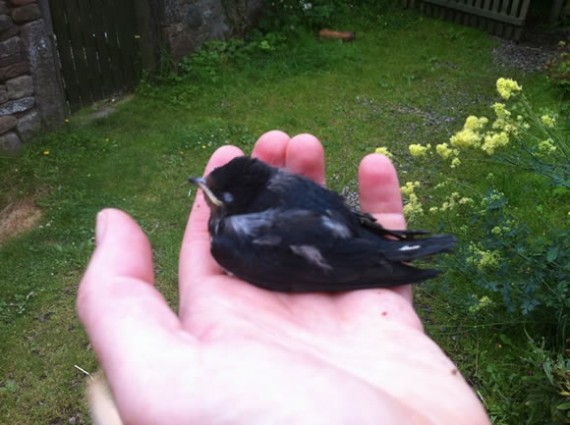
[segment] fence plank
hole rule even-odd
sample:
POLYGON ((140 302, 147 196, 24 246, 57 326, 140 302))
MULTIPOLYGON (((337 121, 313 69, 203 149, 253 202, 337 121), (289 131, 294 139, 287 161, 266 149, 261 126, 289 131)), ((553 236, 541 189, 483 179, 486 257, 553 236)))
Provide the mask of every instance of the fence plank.
POLYGON ((100 75, 100 86, 103 98, 109 96, 115 91, 115 85, 113 79, 113 73, 110 62, 109 57, 110 56, 108 47, 106 31, 106 19, 102 5, 99 0, 86 0, 86 3, 91 10, 92 24, 96 53, 98 57, 98 63, 100 75))
MULTIPOLYGON (((447 0, 423 0, 424 2, 429 3, 463 12, 472 14, 506 23, 516 25, 521 25, 524 21, 524 17, 513 16, 506 14, 506 9, 508 6, 508 2, 504 0, 500 10, 486 10, 447 0)), ((499 4, 497 0, 496 0, 493 9, 495 9, 495 4, 498 8, 499 4)))
POLYGON ((69 29, 67 25, 68 20, 65 5, 63 1, 52 2, 50 4, 50 9, 52 17, 55 37, 58 50, 58 55, 60 63, 64 89, 67 99, 74 98, 79 89, 73 60, 71 44, 70 45, 69 29))
POLYGON ((91 97, 90 101, 103 97, 104 95, 102 91, 101 75, 98 62, 97 50, 95 44, 93 19, 89 2, 84 0, 78 0, 78 8, 81 21, 80 29, 81 31, 81 39, 85 52, 88 69, 88 73, 86 77, 90 83, 91 97))

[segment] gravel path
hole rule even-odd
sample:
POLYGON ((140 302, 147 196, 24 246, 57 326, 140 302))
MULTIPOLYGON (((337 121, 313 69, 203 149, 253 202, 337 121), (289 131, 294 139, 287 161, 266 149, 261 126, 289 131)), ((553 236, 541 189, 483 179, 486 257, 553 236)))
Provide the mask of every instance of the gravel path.
POLYGON ((493 57, 496 64, 505 68, 513 68, 528 73, 539 72, 543 70, 546 63, 557 56, 558 42, 563 41, 570 45, 570 30, 560 30, 548 32, 527 31, 520 42, 516 42, 497 38, 499 45, 493 51, 493 57))

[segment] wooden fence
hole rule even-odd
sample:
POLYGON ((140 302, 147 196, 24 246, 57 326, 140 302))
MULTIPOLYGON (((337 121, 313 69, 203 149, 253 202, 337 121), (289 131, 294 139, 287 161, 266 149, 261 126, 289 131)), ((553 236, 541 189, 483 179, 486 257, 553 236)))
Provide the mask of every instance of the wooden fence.
POLYGON ((517 40, 521 37, 522 31, 528 12, 530 0, 403 0, 403 6, 408 7, 418 7, 423 13, 453 21, 460 24, 477 27, 499 36, 517 40))
POLYGON ((141 65, 139 39, 134 0, 53 0, 49 2, 53 29, 58 52, 64 89, 70 110, 77 110, 98 100, 110 97, 134 88, 141 75, 141 65))

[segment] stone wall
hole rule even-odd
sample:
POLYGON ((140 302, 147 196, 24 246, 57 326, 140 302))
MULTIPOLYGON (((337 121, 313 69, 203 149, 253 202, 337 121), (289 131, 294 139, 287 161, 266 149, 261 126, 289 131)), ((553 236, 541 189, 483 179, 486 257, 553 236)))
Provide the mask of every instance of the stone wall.
MULTIPOLYGON (((63 124, 68 109, 62 87, 59 65, 53 39, 49 2, 59 0, 0 0, 0 151, 17 151, 42 130, 55 128, 63 124)), ((142 35, 142 61, 145 69, 151 71, 155 68, 160 54, 166 50, 170 51, 176 61, 191 53, 204 42, 214 39, 226 39, 233 36, 240 36, 253 26, 262 7, 263 0, 137 0, 136 14, 139 29, 142 35)))
POLYGON ((43 128, 53 128, 63 123, 65 116, 65 103, 58 79, 58 68, 55 64, 54 53, 47 33, 44 19, 45 11, 36 0, 0 0, 0 150, 17 151, 43 128))
POLYGON ((262 8, 263 0, 149 0, 162 9, 161 22, 163 42, 167 45, 174 59, 177 60, 189 54, 206 41, 214 39, 226 39, 232 36, 240 36, 253 26, 262 8))

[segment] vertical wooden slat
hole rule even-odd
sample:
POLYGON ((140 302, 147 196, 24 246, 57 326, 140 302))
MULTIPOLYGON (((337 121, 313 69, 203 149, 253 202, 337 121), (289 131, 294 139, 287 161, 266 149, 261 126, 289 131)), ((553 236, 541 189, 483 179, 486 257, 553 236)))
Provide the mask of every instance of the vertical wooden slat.
POLYGON ((106 34, 106 39, 109 55, 109 61, 112 73, 113 83, 115 90, 119 90, 120 88, 125 86, 126 81, 122 67, 122 61, 120 47, 119 37, 114 17, 113 6, 114 0, 99 0, 105 12, 106 34))
POLYGON ((101 84, 100 88, 104 97, 110 96, 115 90, 112 71, 109 56, 109 52, 106 35, 106 20, 104 11, 100 1, 98 0, 88 0, 87 3, 91 11, 92 27, 93 31, 95 48, 98 59, 98 65, 101 78, 101 84))
POLYGON ((82 106, 89 105, 94 99, 91 84, 85 48, 83 44, 81 36, 83 20, 79 13, 77 0, 66 0, 66 5, 68 24, 70 30, 73 59, 75 66, 76 76, 79 86, 79 90, 80 102, 82 106))
POLYGON ((50 8, 53 24, 53 29, 56 40, 65 94, 69 103, 75 102, 79 98, 78 93, 78 85, 71 49, 69 29, 67 25, 66 9, 63 1, 51 1, 50 8))
POLYGON ((90 83, 91 97, 91 101, 102 98, 104 94, 102 90, 101 75, 99 67, 97 52, 94 34, 94 23, 89 2, 85 0, 77 0, 78 9, 81 22, 80 28, 81 32, 81 42, 84 47, 88 69, 87 77, 90 83))
POLYGON ((133 21, 132 11, 135 10, 131 0, 124 0, 121 2, 113 2, 114 19, 118 38, 122 68, 126 88, 132 88, 136 80, 135 60, 136 56, 135 46, 135 41, 136 25, 131 25, 133 21))
POLYGON ((520 16, 520 0, 513 0, 512 2, 510 14, 513 16, 518 17, 520 16))

